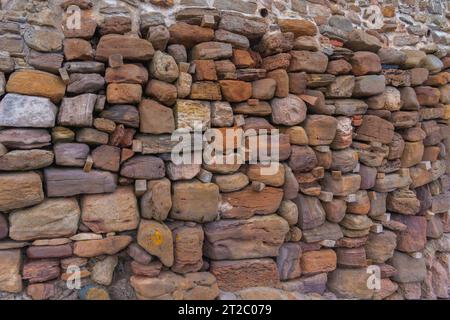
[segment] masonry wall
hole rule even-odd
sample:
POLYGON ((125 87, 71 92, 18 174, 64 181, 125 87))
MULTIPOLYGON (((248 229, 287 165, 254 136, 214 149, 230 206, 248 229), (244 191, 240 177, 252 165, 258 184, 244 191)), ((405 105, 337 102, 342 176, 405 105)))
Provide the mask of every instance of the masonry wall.
MULTIPOLYGON (((0 299, 314 299, 447 299, 449 283, 450 223, 450 139, 449 135, 450 103, 447 1, 305 1, 183 0, 115 1, 66 0, 40 1, 1 0, 0 15, 0 299), (171 134, 180 128, 190 132, 198 122, 202 130, 231 131, 261 135, 264 130, 279 129, 279 165, 272 175, 263 174, 263 164, 175 164, 171 158, 171 134), (378 274, 381 287, 374 286, 378 274)), ((217 153, 230 154, 237 145, 227 140, 217 153)))

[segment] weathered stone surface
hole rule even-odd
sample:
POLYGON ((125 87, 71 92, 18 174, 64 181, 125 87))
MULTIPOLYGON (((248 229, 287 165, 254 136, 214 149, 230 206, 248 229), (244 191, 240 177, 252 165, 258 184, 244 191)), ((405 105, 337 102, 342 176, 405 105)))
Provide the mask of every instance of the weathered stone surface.
POLYGON ((385 77, 382 75, 368 75, 355 78, 355 84, 353 92, 353 97, 364 97, 373 96, 382 93, 385 89, 385 77))
POLYGON ((174 242, 174 263, 171 269, 176 272, 185 274, 186 273, 199 271, 203 265, 203 249, 204 233, 202 227, 199 225, 189 225, 175 222, 168 225, 172 231, 174 242))
POLYGON ((328 222, 324 222, 321 226, 311 229, 303 231, 303 235, 302 239, 307 243, 311 243, 318 242, 324 240, 332 240, 336 241, 344 236, 338 224, 328 222))
POLYGON ((274 97, 277 83, 274 79, 262 79, 260 80, 254 81, 252 84, 252 98, 256 99, 265 100, 269 100, 273 98, 274 97))
POLYGON ((426 276, 426 268, 424 259, 416 259, 412 257, 407 254, 395 251, 393 257, 388 261, 392 266, 397 269, 396 273, 392 278, 395 282, 403 283, 420 282, 424 280, 426 276))
POLYGON ((349 149, 345 149, 337 151, 333 151, 332 154, 332 164, 330 168, 332 170, 337 171, 341 171, 342 173, 346 173, 351 172, 354 170, 358 163, 358 154, 355 150, 348 148, 349 149))
POLYGON ((297 243, 286 243, 280 248, 277 260, 277 267, 279 272, 280 280, 287 280, 294 279, 300 277, 301 273, 300 259, 302 254, 301 246, 297 243))
POLYGON ((60 110, 58 114, 58 124, 64 126, 87 127, 92 126, 93 120, 93 113, 95 104, 97 100, 97 96, 93 94, 84 94, 71 98, 64 98, 61 105, 60 110))
POLYGON ((193 83, 191 89, 190 96, 188 96, 192 99, 197 100, 221 100, 222 98, 221 88, 219 83, 215 82, 207 81, 199 81, 193 83))
POLYGON ((30 127, 43 128, 54 127, 57 110, 56 106, 47 98, 34 97, 16 94, 8 94, 0 101, 0 126, 15 127, 30 127))
POLYGON ((135 290, 139 299, 146 300, 175 300, 213 300, 217 298, 219 294, 219 289, 217 285, 215 277, 211 273, 205 272, 192 273, 182 276, 171 272, 166 271, 161 273, 158 278, 153 278, 137 276, 132 276, 130 280, 132 286, 135 290))
POLYGON ((221 192, 231 192, 240 190, 247 186, 249 183, 249 178, 243 173, 233 173, 235 174, 219 175, 214 175, 213 178, 213 182, 218 185, 221 192))
POLYGON ((335 196, 346 196, 350 194, 354 194, 355 192, 359 190, 361 181, 361 176, 356 174, 348 174, 344 175, 340 178, 336 179, 329 173, 325 173, 325 177, 322 181, 322 186, 324 191, 328 191, 332 192, 335 196))
POLYGON ((175 130, 175 123, 173 113, 171 109, 160 104, 155 101, 146 99, 142 101, 139 106, 140 124, 140 131, 144 133, 151 133, 155 134, 170 133, 175 130))
POLYGON ((279 277, 276 263, 271 259, 250 259, 246 260, 233 260, 213 261, 211 262, 210 271, 217 279, 218 285, 221 290, 230 291, 236 291, 244 288, 260 286, 265 287, 275 287, 279 282, 279 277))
POLYGON ((30 172, 28 173, 6 173, 0 174, 0 211, 8 211, 12 209, 17 209, 26 207, 40 203, 44 200, 44 196, 42 188, 42 182, 40 176, 36 173, 30 172))
POLYGON ((328 59, 326 55, 320 52, 302 51, 292 51, 291 54, 292 58, 290 62, 289 72, 297 72, 304 71, 310 73, 323 73, 327 70, 328 59))
MULTIPOLYGON (((76 134, 76 141, 81 143, 85 143, 89 145, 98 145, 107 144, 109 139, 109 135, 106 133, 95 129, 89 128, 83 128, 79 130, 78 130, 76 134)), ((115 141, 112 138, 111 141, 115 141)))
POLYGON ((224 98, 226 100, 229 102, 240 102, 248 100, 252 95, 252 87, 251 83, 246 82, 237 80, 221 80, 220 83, 221 91, 224 98))
POLYGON ((12 93, 49 98, 52 102, 57 103, 61 100, 64 95, 66 87, 61 78, 52 74, 41 71, 33 70, 23 70, 21 71, 17 71, 10 75, 6 88, 7 93, 12 93))
POLYGON ((10 230, 9 234, 11 238, 17 241, 52 238, 71 236, 75 234, 78 228, 78 223, 80 216, 80 209, 75 198, 60 199, 48 199, 38 205, 25 209, 17 210, 9 215, 10 230))
POLYGON ((49 168, 44 170, 44 175, 46 184, 47 196, 52 197, 71 196, 81 194, 87 194, 106 193, 113 192, 116 188, 116 182, 117 178, 113 173, 93 170, 88 173, 85 172, 81 169, 71 169, 49 168))
POLYGON ((393 256, 396 245, 397 238, 395 233, 387 230, 379 234, 371 233, 370 232, 368 240, 365 245, 366 255, 368 259, 375 263, 384 263, 393 256))
POLYGON ((336 132, 337 124, 337 120, 332 117, 324 115, 308 115, 303 125, 309 139, 309 144, 314 146, 321 145, 327 145, 331 144, 334 139, 336 132))
POLYGON ((369 34, 362 30, 352 30, 348 35, 348 39, 345 43, 345 47, 350 49, 354 51, 365 51, 376 52, 380 49, 382 45, 380 41, 374 36, 369 34))
POLYGON ((79 94, 86 93, 95 93, 103 89, 105 85, 105 81, 103 77, 96 73, 70 73, 69 83, 67 87, 67 93, 79 94))
POLYGON ((178 99, 174 109, 177 129, 188 128, 193 129, 196 121, 199 121, 203 129, 209 128, 211 119, 210 112, 210 107, 209 102, 205 102, 192 100, 184 100, 178 99))
POLYGON ((29 281, 31 283, 38 283, 43 282, 54 279, 59 277, 61 270, 59 266, 59 261, 55 259, 46 259, 42 260, 28 261, 23 266, 22 278, 29 281))
POLYGON ((140 202, 140 208, 142 217, 149 219, 154 219, 160 221, 164 221, 167 217, 172 206, 171 191, 171 184, 169 179, 163 178, 164 179, 148 181, 147 186, 147 192, 141 197, 140 202))
POLYGON ((123 124, 135 128, 139 128, 139 113, 136 107, 129 105, 115 105, 110 107, 106 110, 102 111, 100 115, 103 118, 111 120, 119 124, 123 124))
POLYGON ((394 126, 389 122, 383 119, 376 116, 370 115, 364 115, 362 125, 357 129, 356 134, 356 139, 363 141, 378 141, 382 143, 389 144, 392 140, 394 133, 394 126))
POLYGON ((70 61, 71 60, 93 60, 94 53, 91 45, 88 41, 81 39, 64 39, 64 53, 66 60, 70 61))
POLYGON ((55 296, 55 288, 54 284, 47 283, 41 284, 43 283, 39 283, 35 284, 30 284, 27 288, 27 295, 28 295, 34 300, 47 300, 52 297, 55 296))
POLYGON ((247 220, 224 220, 208 223, 205 227, 205 250, 204 254, 208 257, 215 260, 257 258, 271 256, 277 256, 278 250, 284 241, 285 236, 289 229, 288 223, 283 219, 275 215, 270 215, 261 217, 253 217, 247 220))
POLYGON ((229 205, 223 213, 222 211, 222 217, 229 218, 249 218, 256 214, 257 215, 265 215, 275 213, 280 206, 283 196, 283 190, 278 188, 268 187, 264 188, 261 192, 254 191, 250 186, 240 191, 227 193, 222 195, 222 201, 227 202, 229 205))
POLYGON ((22 281, 20 273, 21 261, 21 254, 20 250, 2 250, 0 253, 0 290, 5 292, 18 293, 22 290, 22 281))
POLYGON ((337 263, 339 267, 348 268, 367 267, 366 254, 364 247, 358 247, 356 248, 338 248, 336 252, 337 256, 337 263))
POLYGON ((266 33, 268 26, 262 18, 251 18, 242 14, 233 12, 223 12, 221 18, 219 25, 219 29, 223 29, 228 31, 242 35, 250 39, 254 39, 258 38, 262 36, 266 33))
POLYGON ((281 165, 277 165, 270 174, 268 172, 264 172, 264 170, 271 170, 271 165, 255 164, 250 164, 247 169, 246 174, 251 181, 258 181, 263 183, 268 186, 279 187, 283 186, 285 181, 284 182, 285 176, 285 168, 281 165))
POLYGON ((115 146, 101 145, 93 150, 91 155, 94 163, 94 167, 98 169, 110 171, 115 172, 119 171, 121 154, 121 149, 115 146))
POLYGON ((170 83, 175 81, 179 75, 179 70, 177 65, 173 57, 160 51, 156 51, 154 56, 150 65, 150 74, 154 77, 160 80, 165 81, 170 83))
POLYGON ((51 137, 47 130, 43 129, 5 129, 0 131, 0 143, 4 145, 7 149, 21 149, 25 150, 44 147, 50 144, 51 140, 51 137))
POLYGON ((317 29, 315 25, 310 21, 303 19, 286 19, 278 18, 277 21, 278 25, 279 25, 282 32, 293 32, 296 37, 301 36, 313 36, 317 34, 317 29))
POLYGON ((91 279, 95 282, 99 284, 107 286, 111 284, 113 277, 114 270, 118 263, 118 256, 109 256, 95 263, 91 273, 91 279))
POLYGON ((299 217, 298 222, 299 227, 303 230, 312 229, 321 226, 325 222, 325 218, 326 214, 318 198, 302 195, 300 193, 294 201, 298 208, 299 217))
POLYGON ((278 124, 289 126, 297 125, 305 120, 306 116, 306 105, 301 99, 294 95, 290 94, 287 98, 276 98, 271 101, 272 113, 272 119, 273 123, 278 124))
POLYGON ((421 251, 425 247, 426 243, 427 222, 425 218, 421 216, 416 216, 396 215, 391 218, 395 221, 399 221, 408 227, 404 231, 397 233, 397 250, 404 252, 414 252, 421 251))
POLYGON ((276 87, 275 96, 279 98, 285 98, 289 96, 290 84, 289 74, 288 74, 286 70, 282 69, 277 69, 267 73, 267 77, 276 81, 276 87))
POLYGON ((149 41, 124 35, 112 34, 101 37, 97 47, 95 59, 99 61, 107 61, 110 55, 117 54, 122 55, 125 60, 138 61, 148 61, 153 57, 154 53, 154 49, 152 45, 149 41))
POLYGON ((99 240, 92 240, 78 241, 74 243, 73 251, 76 256, 83 257, 94 257, 105 254, 112 255, 117 253, 125 248, 131 243, 132 239, 130 236, 112 236, 99 240))
POLYGON ((170 34, 170 38, 169 43, 178 44, 184 45, 188 49, 199 43, 210 41, 214 39, 214 30, 209 28, 205 28, 194 25, 188 24, 184 22, 178 22, 170 26, 169 30, 170 34))
POLYGON ((233 47, 234 48, 242 49, 246 49, 250 46, 248 38, 244 36, 224 30, 220 29, 215 31, 215 38, 214 36, 215 41, 222 42, 230 43, 233 47))
POLYGON ((352 95, 355 83, 355 78, 352 76, 337 76, 332 83, 328 85, 327 89, 326 96, 332 98, 340 98, 351 97, 352 95))
POLYGON ((368 74, 376 74, 381 71, 381 67, 380 58, 375 53, 364 51, 358 51, 357 53, 356 51, 350 60, 350 62, 352 65, 352 73, 356 76, 362 76, 368 74))
POLYGON ((163 160, 157 157, 151 156, 135 156, 123 164, 121 169, 120 174, 128 178, 139 179, 146 179, 150 180, 163 178, 165 174, 165 168, 163 160))
POLYGON ((328 275, 328 279, 327 286, 330 291, 334 293, 340 298, 346 298, 369 299, 373 296, 373 291, 367 287, 367 282, 370 275, 366 272, 366 268, 352 269, 343 269, 339 268, 332 272, 328 275))
POLYGON ((377 53, 380 58, 382 64, 401 65, 406 61, 407 57, 405 53, 399 50, 397 50, 393 48, 381 48, 377 53))
POLYGON ((336 223, 337 223, 341 222, 344 217, 346 210, 347 205, 345 201, 341 199, 335 198, 333 198, 333 200, 329 202, 322 202, 322 206, 326 214, 326 219, 331 222, 336 223))
POLYGON ((139 221, 139 215, 136 197, 135 197, 133 188, 129 187, 121 187, 116 189, 113 193, 97 195, 84 195, 81 200, 82 217, 81 217, 84 224, 95 233, 103 233, 123 231, 136 229, 139 221))
MULTIPOLYGON (((228 127, 232 126, 234 121, 233 117, 233 110, 231 107, 230 103, 221 101, 215 101, 211 103, 211 124, 212 126, 221 127, 228 127)), ((238 108, 235 108, 234 111, 238 113, 238 108)))
POLYGON ((414 192, 408 189, 398 189, 394 191, 389 193, 387 198, 386 205, 389 211, 403 214, 408 215, 414 215, 419 212, 420 208, 420 201, 416 196, 414 192))
POLYGON ((28 258, 36 259, 57 258, 61 258, 68 257, 72 256, 72 248, 70 244, 65 244, 63 245, 38 246, 31 246, 26 250, 26 254, 28 258))
POLYGON ((219 189, 217 185, 210 183, 203 183, 196 181, 190 182, 178 182, 173 185, 173 197, 172 199, 173 203, 170 217, 174 219, 186 221, 194 221, 199 223, 213 221, 217 217, 219 202, 219 189))
POLYGON ((0 170, 5 171, 18 171, 33 170, 43 168, 49 166, 53 163, 54 156, 52 151, 36 149, 31 150, 17 150, 11 151, 0 157, 0 170))
POLYGON ((306 275, 310 275, 325 272, 329 272, 335 270, 336 268, 337 259, 335 251, 331 249, 327 249, 323 250, 313 251, 308 251, 303 253, 301 258, 301 262, 302 274, 306 275))
POLYGON ((151 220, 141 220, 139 226, 137 238, 138 244, 151 254, 157 256, 165 266, 171 267, 174 262, 173 239, 172 232, 165 224, 161 223, 151 220))
POLYGON ((121 66, 116 68, 106 68, 105 79, 106 83, 132 83, 143 84, 147 82, 149 75, 147 69, 143 65, 135 64, 125 64, 121 66))
POLYGON ((29 47, 38 51, 47 52, 51 52, 58 51, 62 49, 62 41, 63 37, 61 33, 54 31, 43 29, 30 28, 25 31, 24 35, 24 39, 26 43, 29 47))
POLYGON ((108 103, 113 104, 136 104, 140 102, 142 95, 142 87, 137 84, 117 83, 113 83, 108 85, 107 90, 107 99, 108 103))

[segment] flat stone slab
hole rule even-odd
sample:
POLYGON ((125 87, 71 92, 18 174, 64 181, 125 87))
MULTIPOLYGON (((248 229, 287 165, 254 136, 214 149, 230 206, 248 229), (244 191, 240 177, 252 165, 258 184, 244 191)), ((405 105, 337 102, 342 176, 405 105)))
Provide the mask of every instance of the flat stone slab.
POLYGON ((8 94, 0 101, 0 126, 11 127, 24 127, 47 128, 54 127, 57 111, 57 107, 47 98, 38 97, 15 94, 8 94))
POLYGON ((89 194, 110 193, 116 190, 117 184, 117 176, 109 172, 94 170, 85 173, 82 169, 69 169, 49 168, 44 170, 44 175, 46 183, 47 195, 49 197, 58 197, 71 196, 81 194, 89 194))

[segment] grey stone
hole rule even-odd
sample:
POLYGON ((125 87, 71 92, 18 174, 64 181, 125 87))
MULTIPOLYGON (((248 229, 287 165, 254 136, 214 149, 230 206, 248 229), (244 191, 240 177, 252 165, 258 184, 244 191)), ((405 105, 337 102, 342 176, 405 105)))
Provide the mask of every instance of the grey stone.
POLYGON ((353 92, 353 96, 358 97, 364 97, 376 95, 384 92, 385 88, 385 77, 382 75, 369 75, 365 76, 355 77, 355 86, 353 92))
POLYGON ((59 32, 50 30, 30 28, 25 31, 24 35, 24 39, 27 45, 33 49, 43 52, 53 52, 60 51, 62 48, 63 35, 59 32))
POLYGON ((70 76, 70 82, 67 88, 67 93, 79 94, 84 93, 94 93, 100 90, 104 89, 105 83, 104 78, 100 75, 96 73, 85 74, 81 73, 71 73, 70 76))
POLYGON ((57 111, 57 107, 47 98, 28 96, 16 94, 7 94, 0 103, 0 126, 13 127, 26 127, 47 128, 55 126, 55 120, 57 111))

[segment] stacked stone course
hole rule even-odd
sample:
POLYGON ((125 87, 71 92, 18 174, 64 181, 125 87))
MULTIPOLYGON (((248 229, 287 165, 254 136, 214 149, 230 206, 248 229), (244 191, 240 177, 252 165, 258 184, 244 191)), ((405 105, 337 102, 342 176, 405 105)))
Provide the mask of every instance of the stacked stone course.
MULTIPOLYGON (((447 9, 442 1, 380 1, 371 7, 367 1, 208 1, 204 0, 96 1, 83 0, 37 1, 6 0, 0 8, 0 299, 281 299, 448 299, 450 252, 450 99, 447 9), (171 161, 172 135, 177 129, 192 130, 195 122, 204 130, 280 130, 279 165, 274 173, 265 176, 263 164, 177 164, 171 161), (80 9, 81 29, 69 29, 72 5, 80 9), (370 287, 373 268, 380 271, 380 288, 370 287), (371 21, 366 18, 375 7, 381 12, 371 21), (75 272, 80 278, 80 288, 72 287, 75 272)), ((223 153, 233 152, 229 145, 224 142, 223 153)))

